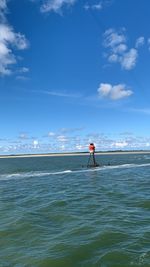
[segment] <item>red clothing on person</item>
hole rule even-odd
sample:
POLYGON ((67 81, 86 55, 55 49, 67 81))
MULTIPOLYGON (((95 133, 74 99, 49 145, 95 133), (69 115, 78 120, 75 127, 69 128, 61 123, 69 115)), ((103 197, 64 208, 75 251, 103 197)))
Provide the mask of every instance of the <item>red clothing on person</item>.
POLYGON ((89 149, 90 153, 94 153, 95 152, 95 148, 94 144, 90 144, 89 147, 89 149))

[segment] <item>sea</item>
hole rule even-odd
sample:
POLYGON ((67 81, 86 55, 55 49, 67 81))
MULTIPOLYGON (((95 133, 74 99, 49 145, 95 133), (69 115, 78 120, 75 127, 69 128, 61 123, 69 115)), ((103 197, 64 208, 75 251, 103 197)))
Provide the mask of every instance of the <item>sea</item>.
POLYGON ((33 157, 23 158, 10 158, 0 159, 0 267, 131 267, 150 267, 150 154, 114 154, 112 155, 96 155, 96 161, 101 165, 96 168, 87 168, 88 155, 68 156, 33 157))

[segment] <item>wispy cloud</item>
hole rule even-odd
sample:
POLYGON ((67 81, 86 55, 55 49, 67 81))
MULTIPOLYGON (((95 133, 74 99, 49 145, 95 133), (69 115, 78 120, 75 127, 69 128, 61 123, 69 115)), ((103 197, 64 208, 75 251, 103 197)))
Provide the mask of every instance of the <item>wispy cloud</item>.
POLYGON ((60 97, 74 98, 78 98, 82 96, 79 94, 75 94, 63 92, 53 91, 43 91, 43 93, 53 96, 60 97))
POLYGON ((77 132, 83 131, 84 129, 84 127, 81 127, 77 128, 62 128, 58 131, 65 134, 69 134, 67 133, 71 134, 77 132))
POLYGON ((6 7, 6 0, 0 0, 0 9, 5 9, 6 7))
POLYGON ((129 48, 128 49, 127 42, 127 38, 125 34, 125 30, 124 28, 119 31, 117 31, 114 29, 109 29, 105 31, 104 36, 104 43, 103 41, 104 46, 107 50, 107 52, 106 56, 109 62, 112 63, 119 63, 123 69, 127 70, 131 70, 132 69, 136 66, 138 55, 138 48, 144 44, 144 37, 140 37, 136 40, 135 45, 135 47, 129 48))
POLYGON ((29 80, 29 77, 28 76, 24 76, 29 72, 29 68, 25 67, 23 67, 19 69, 16 71, 17 76, 16 77, 17 80, 25 81, 29 80))
POLYGON ((15 55, 15 50, 23 50, 27 48, 28 46, 28 42, 26 38, 23 34, 19 33, 16 33, 11 25, 9 25, 6 19, 5 12, 6 14, 7 4, 6 6, 7 2, 4 0, 0 0, 0 16, 1 20, 0 27, 0 75, 10 75, 12 72, 11 66, 17 63, 17 59, 15 55))
POLYGON ((97 0, 89 1, 87 0, 84 6, 84 9, 88 11, 88 10, 95 11, 101 11, 105 8, 110 6, 111 5, 112 5, 113 0, 97 0))
POLYGON ((124 140, 120 140, 122 141, 116 141, 110 145, 115 149, 115 148, 118 149, 123 149, 127 147, 128 146, 128 142, 124 140))
POLYGON ((52 137, 56 136, 56 133, 51 131, 47 133, 49 134, 47 135, 45 136, 47 137, 52 137))
POLYGON ((19 139, 21 140, 25 140, 29 138, 27 133, 22 132, 22 133, 19 134, 19 139))
POLYGON ((7 10, 7 7, 6 0, 0 0, 0 19, 3 23, 5 20, 5 14, 7 10))
POLYGON ((62 128, 57 131, 58 132, 49 131, 48 134, 44 135, 45 138, 49 138, 51 139, 56 138, 54 139, 59 139, 59 141, 63 139, 63 138, 60 137, 65 136, 71 135, 71 136, 76 133, 79 132, 79 133, 83 131, 85 129, 84 127, 80 127, 78 128, 62 128))
MULTIPOLYGON (((62 14, 63 13, 63 9, 71 7, 78 1, 79 3, 79 0, 42 0, 29 0, 32 2, 38 2, 42 3, 40 7, 41 14, 42 13, 47 13, 54 12, 58 14, 62 14)), ((83 2, 83 6, 85 10, 95 10, 100 11, 105 7, 110 5, 112 1, 113 0, 104 0, 98 1, 100 0, 98 0, 92 1, 83 1, 87 3, 84 4, 83 2)))
POLYGON ((124 69, 129 70, 133 69, 135 67, 138 55, 138 53, 136 49, 133 48, 128 51, 129 52, 124 53, 124 54, 120 60, 121 65, 124 69))
POLYGON ((94 4, 89 3, 91 4, 87 3, 86 3, 84 7, 86 11, 87 10, 91 9, 94 10, 102 10, 103 6, 102 2, 98 2, 94 4))
POLYGON ((150 108, 130 108, 129 111, 143 114, 150 115, 150 108))
POLYGON ((19 69, 18 72, 21 73, 25 73, 29 72, 29 68, 25 67, 23 67, 19 69))
POLYGON ((139 37, 136 41, 135 47, 138 48, 144 45, 145 41, 145 39, 142 35, 141 37, 139 37))
POLYGON ((123 98, 131 96, 134 93, 126 87, 127 86, 123 84, 113 85, 106 83, 101 83, 97 91, 98 91, 98 95, 102 98, 108 98, 113 100, 117 100, 123 98))
POLYGON ((16 80, 24 81, 28 81, 29 79, 30 78, 22 75, 18 75, 17 77, 16 75, 16 80))
POLYGON ((71 93, 63 91, 56 91, 40 90, 31 90, 30 92, 38 94, 45 94, 51 96, 57 97, 72 98, 80 98, 81 96, 81 94, 77 93, 71 93))
POLYGON ((73 5, 76 1, 77 0, 45 0, 40 9, 42 13, 53 12, 60 13, 62 12, 62 8, 66 6, 68 7, 73 5))

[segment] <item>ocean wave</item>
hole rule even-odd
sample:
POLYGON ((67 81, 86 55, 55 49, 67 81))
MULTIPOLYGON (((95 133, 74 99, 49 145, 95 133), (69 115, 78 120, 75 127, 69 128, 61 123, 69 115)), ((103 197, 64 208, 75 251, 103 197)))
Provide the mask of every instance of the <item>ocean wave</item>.
POLYGON ((107 165, 96 167, 81 170, 73 171, 74 172, 88 172, 99 171, 113 169, 117 169, 132 168, 146 167, 150 166, 150 163, 146 163, 142 164, 129 164, 113 165, 107 165))
POLYGON ((72 172, 71 170, 63 170, 65 171, 53 172, 36 172, 38 171, 32 172, 24 172, 20 173, 4 174, 0 175, 0 180, 6 180, 26 178, 38 177, 42 177, 51 175, 55 175, 66 174, 72 172))
POLYGON ((150 165, 150 163, 145 163, 143 164, 131 164, 113 165, 106 165, 93 168, 90 168, 82 167, 82 169, 74 170, 67 170, 52 172, 37 171, 17 173, 7 174, 1 174, 0 177, 0 181, 4 180, 19 179, 29 178, 36 177, 42 177, 54 175, 63 175, 72 173, 72 174, 88 172, 102 171, 116 169, 132 168, 149 167, 150 165))

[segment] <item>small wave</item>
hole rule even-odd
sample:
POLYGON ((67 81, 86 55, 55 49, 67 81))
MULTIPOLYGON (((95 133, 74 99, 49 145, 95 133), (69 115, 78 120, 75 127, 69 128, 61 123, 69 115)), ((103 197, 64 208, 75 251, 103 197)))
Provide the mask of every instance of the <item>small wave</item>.
POLYGON ((137 164, 131 163, 133 164, 126 164, 118 165, 114 165, 110 166, 112 165, 107 166, 103 166, 102 168, 107 169, 115 169, 128 168, 132 168, 143 167, 150 166, 150 163, 141 164, 137 164))
POLYGON ((65 171, 53 172, 32 172, 20 173, 4 174, 0 175, 0 181, 4 180, 19 179, 27 178, 38 177, 42 177, 52 175, 57 175, 70 173, 73 171, 69 170, 63 170, 65 171))
POLYGON ((133 168, 146 167, 150 166, 150 163, 146 163, 142 164, 131 164, 113 165, 106 165, 94 168, 87 169, 87 168, 80 169, 76 170, 66 170, 55 172, 40 172, 34 171, 36 172, 30 172, 20 173, 4 174, 0 175, 0 181, 5 180, 18 179, 22 179, 36 177, 41 177, 55 175, 60 175, 72 173, 74 174, 77 173, 90 172, 101 171, 113 169, 133 168))
POLYGON ((145 163, 143 164, 130 164, 114 165, 106 165, 98 167, 85 169, 74 171, 71 172, 75 173, 76 171, 76 173, 83 172, 92 172, 105 170, 114 169, 118 169, 129 168, 133 168, 146 167, 150 166, 150 163, 145 163))

